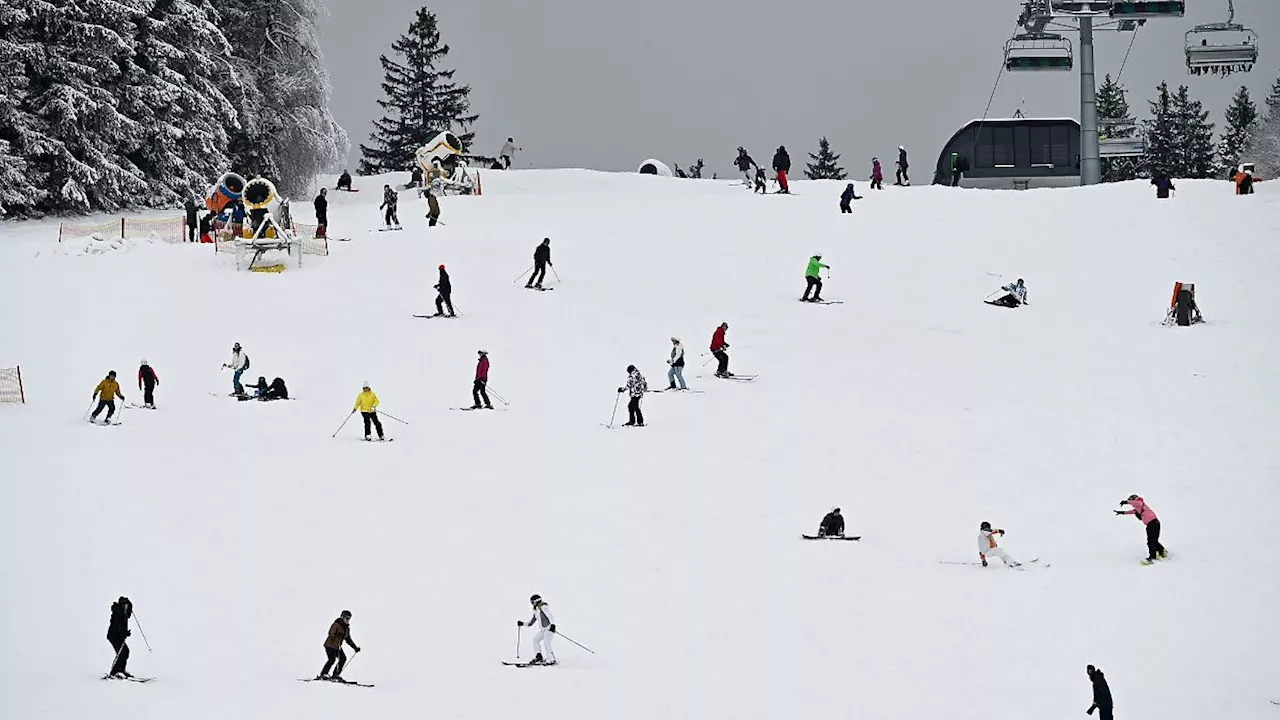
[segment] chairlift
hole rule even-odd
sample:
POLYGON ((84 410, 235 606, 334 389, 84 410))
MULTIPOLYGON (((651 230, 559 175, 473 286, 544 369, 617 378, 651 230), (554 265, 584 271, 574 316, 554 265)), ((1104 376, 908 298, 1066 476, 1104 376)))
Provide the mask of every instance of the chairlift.
POLYGON ((1099 142, 1099 156, 1105 158, 1128 157, 1143 156, 1146 152, 1146 143, 1140 132, 1137 122, 1131 118, 1100 118, 1098 122, 1099 142))
POLYGON ((1225 77, 1235 72, 1250 72, 1258 57, 1258 36, 1256 32, 1234 22, 1234 0, 1228 0, 1229 15, 1226 23, 1213 23, 1196 26, 1185 34, 1185 51, 1188 74, 1195 75, 1211 74, 1225 77))
POLYGON ((1017 35, 1005 43, 1004 51, 1006 71, 1070 71, 1073 67, 1073 54, 1071 42, 1060 35, 1049 33, 1030 33, 1017 35))
POLYGON ((1113 4, 1112 0, 1051 0, 1050 5, 1052 15, 1085 16, 1106 15, 1110 13, 1113 4))
POLYGON ((1112 4, 1110 14, 1113 19, 1127 19, 1173 17, 1182 17, 1185 13, 1185 0, 1116 0, 1112 4))

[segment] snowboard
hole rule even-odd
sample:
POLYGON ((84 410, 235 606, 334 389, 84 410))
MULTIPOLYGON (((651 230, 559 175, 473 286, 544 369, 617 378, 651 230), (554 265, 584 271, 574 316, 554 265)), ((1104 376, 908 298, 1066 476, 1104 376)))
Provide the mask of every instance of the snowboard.
POLYGON ((809 540, 830 540, 857 541, 861 539, 861 536, 823 536, 803 535, 802 533, 802 539, 809 540))
POLYGON ((505 666, 523 668, 528 667, 552 667, 556 665, 556 662, 512 662, 504 661, 501 663, 505 666))
POLYGON ((370 688, 375 686, 372 684, 366 684, 355 681, 341 679, 323 678, 315 677, 317 678, 299 678, 298 681, 303 682, 327 682, 333 684, 370 688))

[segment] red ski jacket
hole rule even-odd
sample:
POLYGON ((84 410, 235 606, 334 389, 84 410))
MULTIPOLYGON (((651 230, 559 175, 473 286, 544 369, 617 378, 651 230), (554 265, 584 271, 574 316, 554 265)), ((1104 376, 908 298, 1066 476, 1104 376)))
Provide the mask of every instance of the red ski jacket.
POLYGON ((725 338, 725 328, 719 327, 714 331, 710 346, 710 350, 714 352, 720 350, 726 345, 725 338))

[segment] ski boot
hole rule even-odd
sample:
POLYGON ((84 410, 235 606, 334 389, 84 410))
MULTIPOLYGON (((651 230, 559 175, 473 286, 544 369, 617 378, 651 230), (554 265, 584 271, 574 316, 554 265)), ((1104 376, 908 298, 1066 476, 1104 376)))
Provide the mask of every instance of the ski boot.
POLYGON ((1160 559, 1166 559, 1168 558, 1168 554, 1167 549, 1162 549, 1159 551, 1159 555, 1160 559))
POLYGON ((493 410, 494 409, 492 405, 490 404, 486 404, 485 406, 484 404, 484 409, 491 410, 493 410))
POLYGON ((478 410, 482 408, 481 404, 476 403, 478 404, 473 404, 470 409, 473 410, 478 410))
POLYGON ((541 653, 535 655, 534 659, 530 661, 530 664, 546 664, 541 653))

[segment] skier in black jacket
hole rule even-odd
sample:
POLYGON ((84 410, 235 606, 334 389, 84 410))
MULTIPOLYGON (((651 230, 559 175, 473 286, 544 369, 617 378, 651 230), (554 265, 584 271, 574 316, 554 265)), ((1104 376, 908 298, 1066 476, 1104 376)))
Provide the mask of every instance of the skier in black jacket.
POLYGON ((545 276, 547 266, 552 264, 551 257, 550 238, 545 238, 535 249, 533 257, 534 261, 534 269, 525 287, 530 288, 542 289, 542 283, 545 276))
POLYGON ((188 242, 196 242, 197 238, 197 231, 199 225, 197 215, 197 206, 195 201, 192 197, 188 197, 185 201, 183 206, 185 213, 185 223, 187 234, 186 238, 188 242))
POLYGON ((851 201, 863 199, 856 195, 855 187, 853 183, 848 183, 846 189, 842 194, 840 200, 840 208, 842 214, 852 213, 851 206, 851 201))
POLYGON ((910 184, 908 174, 909 162, 908 164, 907 152, 903 146, 899 146, 899 156, 897 162, 895 185, 903 186, 910 184))
POLYGON ((113 664, 109 676, 134 677, 126 671, 126 667, 130 652, 125 639, 131 635, 128 625, 132 614, 132 602, 126 597, 122 596, 111 605, 111 617, 107 633, 107 638, 116 654, 113 664))
POLYGON ((1091 665, 1087 665, 1087 674, 1092 684, 1093 690, 1093 702, 1086 714, 1092 715, 1095 709, 1100 711, 1100 720, 1113 720, 1113 702, 1109 686, 1102 671, 1091 665))
POLYGON ((750 171, 752 167, 759 167, 747 152, 743 146, 738 146, 738 155, 734 163, 737 168, 744 174, 744 182, 748 187, 752 187, 752 174, 750 171))
POLYGON ((438 269, 439 273, 438 283, 434 286, 438 291, 438 295, 435 302, 437 310, 434 316, 441 316, 445 315, 444 308, 447 304, 448 310, 448 317, 457 317, 451 302, 451 284, 449 276, 446 270, 445 265, 441 264, 438 269))
POLYGON ((776 178, 780 188, 777 192, 781 194, 789 194, 789 189, 787 177, 791 167, 791 160, 784 146, 779 146, 774 156, 772 166, 777 174, 776 178))
POLYGON ((843 537, 845 532, 845 525, 840 508, 837 507, 827 514, 821 521, 818 533, 819 537, 843 537))
POLYGON ((328 204, 326 188, 321 188, 318 194, 314 200, 314 205, 317 223, 316 238, 327 238, 327 212, 328 204))

